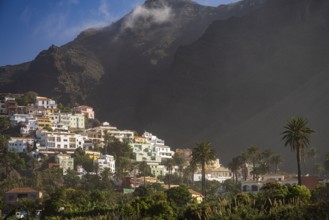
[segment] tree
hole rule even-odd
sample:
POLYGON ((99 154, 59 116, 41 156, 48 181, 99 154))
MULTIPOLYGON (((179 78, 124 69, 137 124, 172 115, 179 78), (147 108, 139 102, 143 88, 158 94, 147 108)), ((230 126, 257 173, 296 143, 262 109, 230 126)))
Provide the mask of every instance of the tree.
POLYGON ((174 161, 173 159, 169 159, 166 161, 166 165, 168 172, 168 186, 169 190, 171 186, 171 180, 172 172, 174 165, 174 161))
POLYGON ((143 161, 139 163, 138 166, 139 173, 143 173, 142 174, 144 178, 144 185, 146 185, 146 181, 145 179, 146 175, 151 175, 152 173, 151 174, 151 169, 149 165, 148 165, 146 161, 143 161))
POLYGON ((184 154, 179 152, 176 152, 173 157, 173 158, 175 165, 177 165, 179 170, 179 174, 181 177, 183 172, 185 161, 184 154))
POLYGON ((270 160, 271 163, 275 165, 275 172, 276 174, 279 170, 279 167, 282 163, 283 161, 281 155, 276 154, 278 155, 273 155, 270 160))
POLYGON ((216 154, 215 150, 212 145, 208 142, 200 142, 202 143, 198 143, 192 152, 192 163, 197 164, 201 164, 202 180, 202 193, 206 199, 206 189, 205 170, 205 166, 211 161, 216 159, 216 154))
POLYGON ((273 152, 272 150, 268 148, 268 149, 265 150, 261 153, 263 158, 264 159, 266 164, 268 168, 268 171, 272 170, 271 169, 271 157, 273 156, 273 152))
POLYGON ((315 172, 315 169, 316 159, 319 153, 317 149, 315 147, 311 147, 308 151, 307 153, 307 157, 310 158, 312 158, 313 162, 312 171, 315 172))
POLYGON ((178 207, 182 207, 187 205, 192 199, 191 193, 188 190, 187 186, 183 185, 178 186, 180 187, 176 187, 168 189, 166 192, 168 200, 174 202, 178 207))
POLYGON ((282 133, 283 137, 282 138, 283 141, 285 146, 290 146, 292 151, 296 151, 297 162, 298 180, 298 185, 301 185, 301 168, 300 164, 301 160, 301 150, 309 145, 310 141, 310 135, 315 132, 310 128, 308 126, 308 121, 305 119, 299 117, 297 118, 293 118, 289 120, 288 119, 287 125, 283 128, 285 129, 282 133))
POLYGON ((6 130, 10 128, 10 121, 9 117, 3 116, 1 116, 0 119, 0 133, 2 133, 6 130))
POLYGON ((237 157, 232 158, 231 162, 229 162, 228 167, 231 171, 233 174, 233 182, 238 183, 238 173, 241 168, 243 164, 243 161, 241 156, 237 156, 237 157))
POLYGON ((196 169, 196 164, 193 164, 191 161, 190 163, 183 171, 183 177, 187 184, 192 183, 190 184, 194 185, 194 173, 196 169))
POLYGON ((261 154, 261 153, 258 147, 254 145, 250 147, 247 150, 247 154, 248 160, 252 163, 253 173, 252 171, 253 179, 254 181, 256 178, 256 171, 255 173, 256 163, 260 160, 261 154))

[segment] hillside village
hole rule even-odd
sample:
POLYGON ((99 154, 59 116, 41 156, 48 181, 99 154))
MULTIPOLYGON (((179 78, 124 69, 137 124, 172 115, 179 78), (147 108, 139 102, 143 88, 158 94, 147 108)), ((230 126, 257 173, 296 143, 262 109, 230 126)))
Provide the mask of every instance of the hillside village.
MULTIPOLYGON (((20 187, 13 188, 7 184, 0 189, 4 195, 3 207, 6 214, 12 205, 16 206, 22 198, 42 199, 45 193, 48 199, 53 195, 55 188, 36 190, 30 186, 40 186, 40 181, 56 185, 56 179, 64 177, 69 187, 73 187, 77 180, 71 182, 74 175, 91 182, 89 178, 93 176, 106 182, 96 187, 109 188, 109 182, 115 186, 116 190, 124 194, 129 193, 140 193, 140 187, 146 187, 146 185, 159 184, 164 189, 169 189, 177 187, 183 183, 192 187, 187 190, 197 202, 201 203, 206 196, 204 189, 192 190, 194 183, 201 182, 203 188, 202 167, 191 162, 194 149, 188 148, 173 148, 166 145, 164 140, 147 131, 140 135, 134 130, 121 130, 107 122, 102 123, 97 120, 93 107, 84 105, 77 105, 72 108, 66 107, 50 98, 39 96, 32 91, 25 94, 0 94, 0 119, 2 164, 6 167, 1 171, 2 180, 14 175, 32 175, 36 179, 41 178, 35 173, 36 169, 45 170, 45 174, 41 174, 43 180, 35 180, 33 184, 25 184, 21 181, 20 187), (19 167, 23 157, 32 171, 16 169, 10 169, 10 167, 19 167), (11 160, 4 155, 10 154, 11 160), (15 174, 18 170, 20 174, 15 174)), ((251 157, 244 162, 240 160, 241 156, 235 157, 229 165, 230 169, 220 164, 219 158, 214 155, 205 168, 205 178, 208 182, 208 193, 215 195, 225 194, 231 190, 235 192, 260 192, 266 184, 277 183, 284 185, 297 185, 297 176, 279 172, 279 160, 276 165, 275 172, 271 174, 270 163, 270 152, 265 150, 262 157, 251 157), (240 163, 233 163, 239 159, 240 163)), ((319 184, 327 182, 317 176, 302 176, 302 184, 310 189, 314 189, 319 184)), ((253 146, 248 149, 249 153, 259 151, 257 147, 253 146)))
MULTIPOLYGON (((177 173, 183 168, 188 166, 191 159, 192 149, 187 148, 185 149, 178 148, 174 150, 161 139, 149 132, 145 132, 141 135, 137 135, 133 130, 121 130, 107 122, 98 123, 94 126, 87 125, 92 121, 97 122, 93 108, 85 105, 77 106, 71 109, 60 107, 55 100, 46 97, 36 96, 32 102, 25 105, 19 105, 19 98, 24 95, 15 94, 10 96, 4 96, 1 101, 0 108, 0 113, 2 118, 7 118, 10 122, 9 126, 17 130, 17 135, 11 135, 8 141, 7 150, 22 154, 26 154, 35 158, 39 158, 45 155, 55 157, 55 162, 48 166, 57 166, 62 169, 64 176, 69 169, 74 170, 74 159, 72 156, 76 150, 80 148, 87 155, 91 158, 96 166, 97 173, 99 174, 106 168, 110 169, 112 174, 116 174, 116 163, 115 156, 104 153, 104 147, 108 145, 112 140, 128 143, 131 148, 132 152, 131 162, 140 162, 145 161, 150 168, 150 173, 155 179, 160 176, 165 176, 168 172, 177 173), (181 154, 183 159, 182 165, 175 165, 170 172, 166 165, 166 161, 173 158, 175 154, 181 154)), ((230 170, 219 164, 219 160, 215 160, 208 169, 208 178, 222 182, 232 177, 230 170)), ((201 177, 200 170, 194 174, 194 180, 198 181, 201 177)), ((87 172, 83 167, 79 166, 77 171, 82 175, 87 172)), ((132 176, 132 173, 127 173, 128 176, 132 176)))

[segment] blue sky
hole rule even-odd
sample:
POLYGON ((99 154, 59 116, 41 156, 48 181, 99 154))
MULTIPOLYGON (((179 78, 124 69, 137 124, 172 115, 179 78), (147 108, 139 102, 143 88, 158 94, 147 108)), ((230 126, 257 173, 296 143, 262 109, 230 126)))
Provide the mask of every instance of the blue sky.
MULTIPOLYGON (((81 31, 91 27, 101 27, 106 26, 117 20, 132 10, 138 5, 142 4, 145 0, 0 0, 0 26, 1 30, 0 37, 0 66, 17 64, 28 61, 33 60, 40 51, 46 49, 53 44, 60 46, 74 39, 81 31)), ((239 0, 196 0, 199 4, 216 6, 233 2, 237 2, 239 0)))

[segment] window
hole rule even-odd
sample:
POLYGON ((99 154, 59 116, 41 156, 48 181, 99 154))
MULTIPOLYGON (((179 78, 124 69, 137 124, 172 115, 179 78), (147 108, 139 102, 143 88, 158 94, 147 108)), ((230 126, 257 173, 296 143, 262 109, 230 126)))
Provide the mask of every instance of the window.
POLYGON ((258 191, 258 186, 256 185, 252 185, 251 190, 254 192, 258 191))

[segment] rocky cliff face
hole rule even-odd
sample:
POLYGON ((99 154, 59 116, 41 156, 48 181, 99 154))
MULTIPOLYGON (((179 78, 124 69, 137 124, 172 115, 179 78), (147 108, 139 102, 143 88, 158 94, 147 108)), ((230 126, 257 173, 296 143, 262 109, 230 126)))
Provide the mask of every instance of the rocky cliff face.
MULTIPOLYGON (((293 116, 300 116, 308 118, 311 125, 320 133, 314 136, 313 144, 324 150, 323 139, 320 135, 326 128, 325 111, 329 110, 329 105, 325 102, 329 79, 326 75, 329 69, 329 64, 326 59, 329 55, 328 27, 329 1, 321 1, 277 0, 267 2, 263 7, 254 12, 242 17, 213 22, 200 39, 189 45, 180 47, 172 64, 166 92, 170 97, 164 105, 167 110, 162 114, 167 116, 160 123, 164 129, 158 128, 160 133, 166 133, 166 137, 172 137, 174 143, 183 143, 188 138, 193 143, 199 140, 211 140, 218 148, 220 153, 231 156, 253 144, 263 147, 272 147, 285 154, 290 150, 284 149, 280 135, 287 119, 293 116), (180 134, 173 137, 172 133, 180 134)), ((156 100, 164 96, 159 96, 156 100)))
MULTIPOLYGON (((23 92, 29 90, 34 90, 42 94, 57 98, 66 103, 87 103, 95 106, 99 117, 119 126, 138 130, 147 129, 166 139, 168 143, 177 146, 191 146, 201 140, 209 140, 228 158, 237 154, 242 149, 254 144, 264 147, 275 147, 284 150, 280 141, 280 132, 289 117, 295 115, 307 117, 315 130, 327 129, 327 123, 319 118, 324 117, 329 107, 325 102, 328 80, 326 75, 329 65, 326 59, 329 55, 328 30, 329 5, 327 0, 247 0, 234 4, 215 8, 202 6, 188 0, 147 0, 143 5, 138 7, 119 21, 104 29, 90 29, 83 32, 73 41, 62 47, 53 46, 42 52, 31 62, 19 66, 1 67, 1 91, 23 92)), ((319 136, 314 141, 320 145, 328 141, 319 136)))

